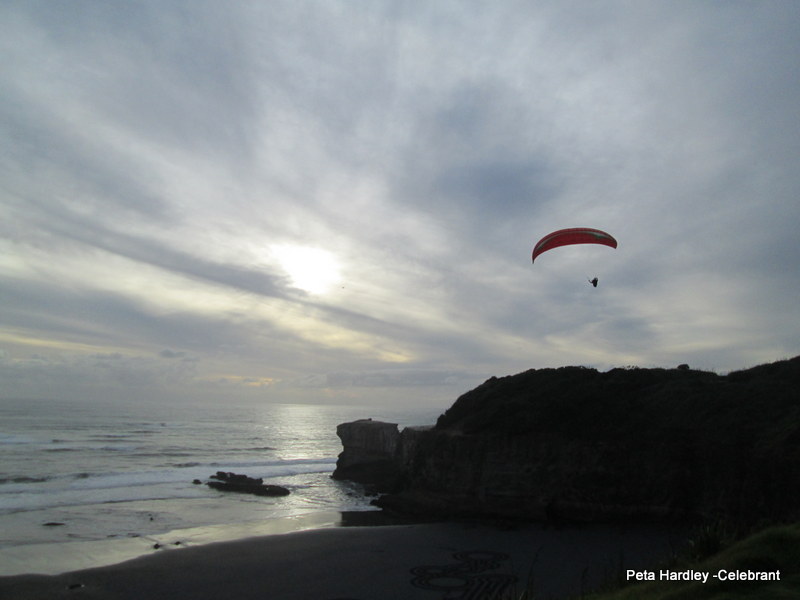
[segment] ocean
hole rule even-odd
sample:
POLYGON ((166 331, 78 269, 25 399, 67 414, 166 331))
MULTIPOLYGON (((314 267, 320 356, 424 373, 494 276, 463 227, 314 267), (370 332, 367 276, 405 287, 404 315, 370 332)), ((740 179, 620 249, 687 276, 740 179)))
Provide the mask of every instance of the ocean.
POLYGON ((342 447, 335 428, 340 423, 369 417, 405 425, 432 424, 444 408, 391 409, 360 406, 327 406, 288 404, 251 405, 154 403, 130 404, 86 404, 62 401, 28 400, 0 400, 0 576, 22 572, 55 572, 74 565, 63 558, 74 553, 78 567, 96 564, 96 554, 125 558, 157 545, 197 543, 335 524, 335 516, 342 512, 374 510, 355 483, 333 481, 330 477, 342 447), (290 489, 290 496, 272 498, 218 491, 192 483, 196 478, 204 482, 217 471, 242 473, 290 489), (58 548, 56 563, 49 567, 36 557, 54 557, 53 548, 58 548), (125 540, 129 550, 119 553, 125 540))

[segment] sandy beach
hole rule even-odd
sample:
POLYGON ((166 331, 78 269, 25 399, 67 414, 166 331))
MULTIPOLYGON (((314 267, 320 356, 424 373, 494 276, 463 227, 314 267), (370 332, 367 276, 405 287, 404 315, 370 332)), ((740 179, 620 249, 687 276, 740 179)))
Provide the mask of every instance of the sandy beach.
POLYGON ((151 550, 151 554, 113 565, 54 575, 19 575, 0 578, 0 598, 5 600, 96 599, 217 599, 225 596, 239 600, 350 599, 354 600, 421 599, 472 599, 497 597, 500 593, 520 592, 529 580, 541 598, 561 598, 584 591, 612 576, 620 568, 644 567, 674 551, 681 539, 663 530, 639 527, 626 530, 604 526, 556 530, 533 526, 503 527, 462 523, 426 524, 325 528, 188 547, 166 546, 151 550))

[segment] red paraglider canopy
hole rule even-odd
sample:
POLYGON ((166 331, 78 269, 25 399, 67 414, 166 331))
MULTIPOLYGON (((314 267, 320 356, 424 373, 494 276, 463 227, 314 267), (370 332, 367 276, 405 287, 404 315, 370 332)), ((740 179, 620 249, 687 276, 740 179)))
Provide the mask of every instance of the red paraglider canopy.
POLYGON ((547 251, 557 247, 576 244, 599 244, 608 246, 613 248, 617 248, 617 241, 609 234, 601 230, 589 228, 569 228, 553 232, 543 237, 534 247, 532 254, 532 262, 534 262, 537 256, 547 251))

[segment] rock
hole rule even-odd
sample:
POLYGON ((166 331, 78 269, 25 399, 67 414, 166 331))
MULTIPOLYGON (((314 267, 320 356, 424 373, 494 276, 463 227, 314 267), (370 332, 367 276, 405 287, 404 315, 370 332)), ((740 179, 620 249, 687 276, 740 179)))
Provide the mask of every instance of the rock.
POLYGON ((199 485, 202 484, 202 481, 199 479, 195 479, 191 482, 195 485, 199 485))
POLYGON ((208 481, 206 485, 214 489, 242 493, 247 493, 262 496, 285 496, 290 494, 289 490, 281 486, 273 485, 265 485, 262 478, 252 478, 242 474, 218 471, 215 475, 209 477, 217 481, 208 481))
POLYGON ((336 428, 345 448, 336 469, 340 479, 366 475, 372 479, 390 478, 396 486, 394 493, 380 497, 376 505, 398 512, 441 517, 495 517, 559 523, 575 522, 692 520, 716 517, 745 528, 760 519, 795 521, 800 513, 800 479, 796 475, 800 457, 800 431, 797 414, 797 390, 800 386, 800 357, 723 375, 690 369, 655 369, 621 368, 603 372, 582 367, 532 370, 512 376, 491 379, 458 399, 432 429, 408 428, 393 438, 394 425, 355 421, 336 428))
POLYGON ((64 526, 66 524, 62 522, 47 522, 43 524, 43 526, 50 527, 64 526))
POLYGON ((338 458, 336 468, 332 476, 336 480, 348 480, 373 486, 380 491, 386 491, 396 488, 402 473, 395 462, 395 458, 400 435, 397 424, 365 419, 337 425, 337 434, 342 441, 343 449, 338 458))

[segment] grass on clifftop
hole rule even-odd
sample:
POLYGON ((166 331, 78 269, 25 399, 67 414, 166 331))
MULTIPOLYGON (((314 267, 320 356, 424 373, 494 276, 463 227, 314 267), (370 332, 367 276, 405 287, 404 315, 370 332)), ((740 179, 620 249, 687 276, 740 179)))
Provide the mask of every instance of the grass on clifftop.
MULTIPOLYGON (((710 575, 707 583, 650 582, 627 585, 621 589, 609 592, 584 596, 585 600, 755 600, 772 599, 779 600, 800 599, 800 522, 792 525, 773 527, 759 532, 737 543, 706 560, 696 563, 681 561, 664 568, 674 571, 683 571, 690 569, 697 571, 708 571, 710 575), (722 569, 729 571, 743 570, 760 571, 780 571, 780 581, 753 582, 741 581, 721 581, 711 576, 722 569)), ((625 577, 624 571, 620 574, 625 577)))

